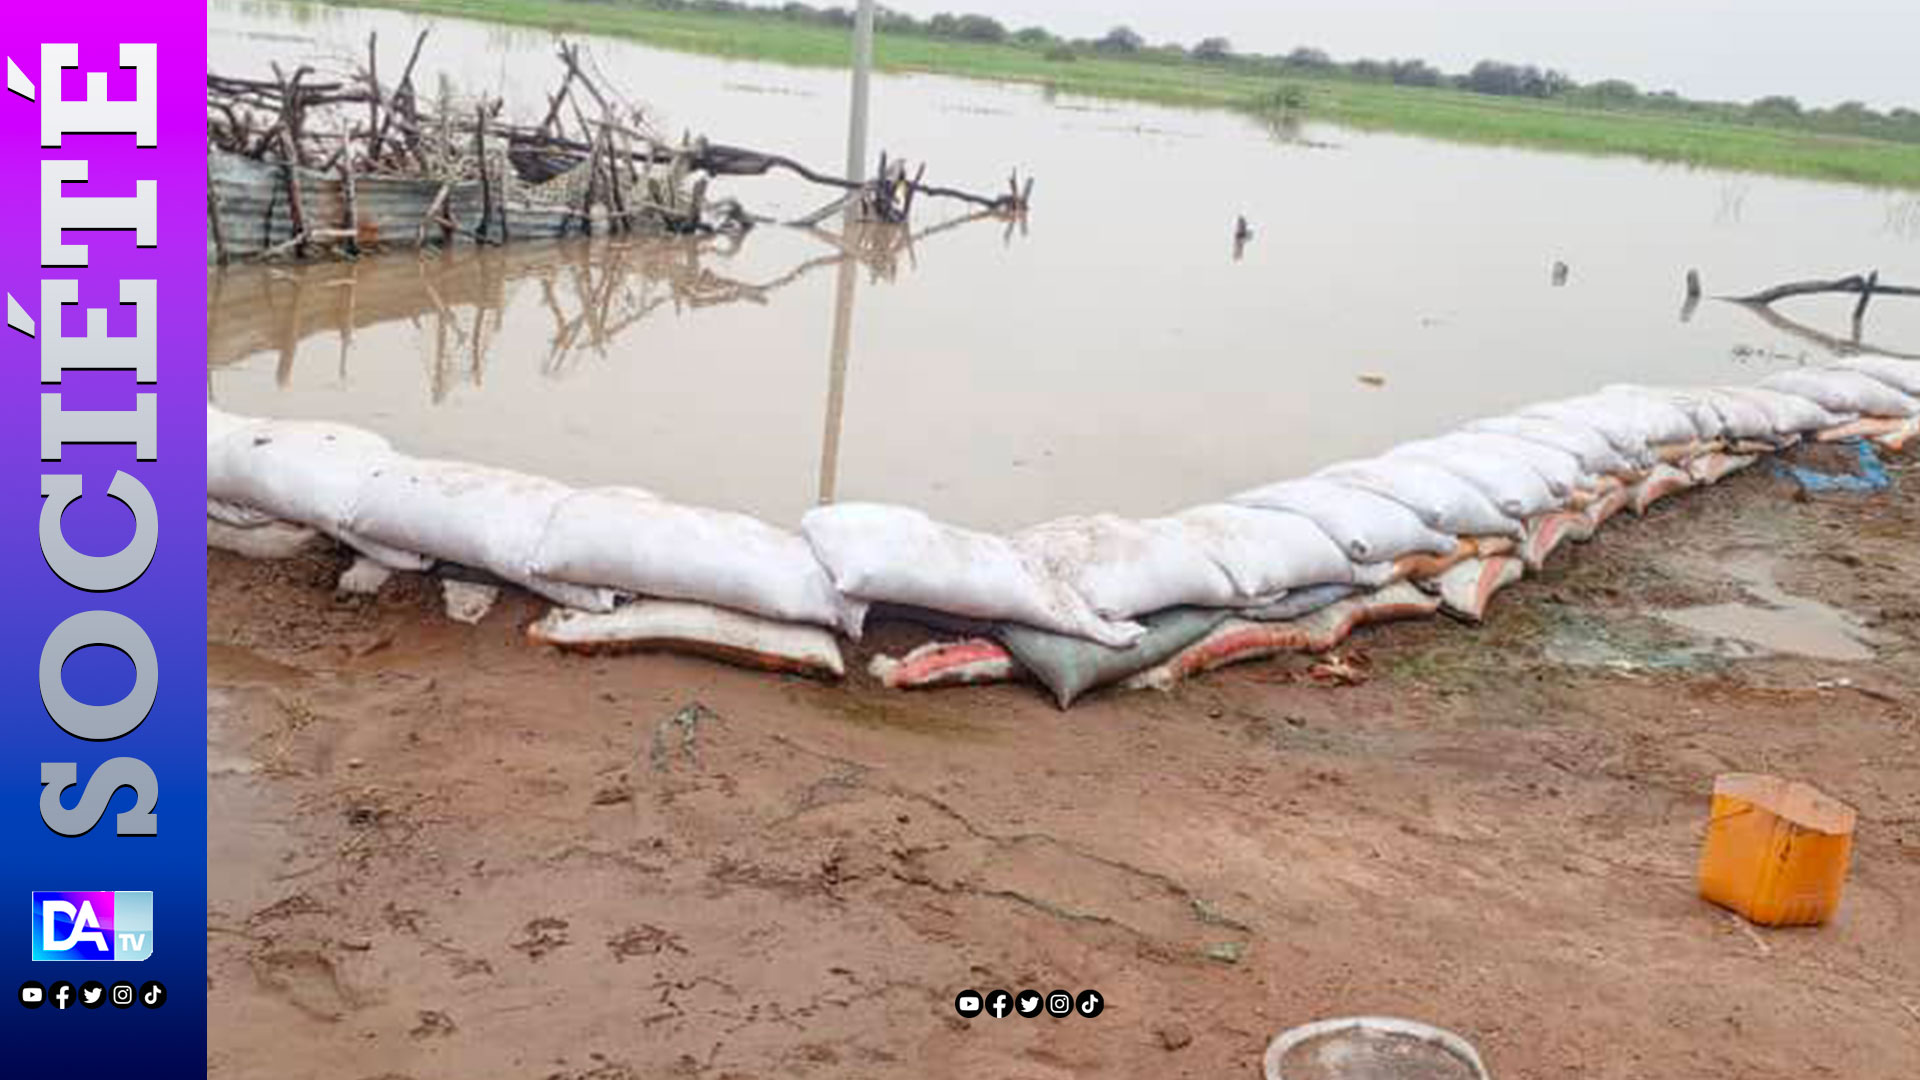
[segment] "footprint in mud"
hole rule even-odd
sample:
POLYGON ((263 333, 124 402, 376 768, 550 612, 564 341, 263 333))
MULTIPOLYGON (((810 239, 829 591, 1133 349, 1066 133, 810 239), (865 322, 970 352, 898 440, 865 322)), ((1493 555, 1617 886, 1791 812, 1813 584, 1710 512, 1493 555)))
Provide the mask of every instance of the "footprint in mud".
POLYGON ((445 1013, 435 1010, 417 1010, 419 1023, 408 1032, 411 1037, 418 1039, 450 1036, 457 1030, 457 1026, 451 1017, 445 1013))
POLYGON ((284 998, 292 1005, 316 1019, 338 1021, 358 1006, 355 997, 343 984, 333 961, 315 949, 287 949, 262 953, 252 958, 252 966, 257 979, 264 988, 284 998))
POLYGON ((632 957, 657 955, 666 949, 685 956, 688 951, 673 933, 649 924, 644 924, 637 928, 631 928, 607 941, 608 946, 618 963, 632 957))
POLYGON ((510 947, 527 954, 530 959, 537 960, 548 953, 570 944, 570 938, 567 932, 570 925, 567 920, 554 917, 540 917, 527 922, 519 939, 510 942, 510 947))

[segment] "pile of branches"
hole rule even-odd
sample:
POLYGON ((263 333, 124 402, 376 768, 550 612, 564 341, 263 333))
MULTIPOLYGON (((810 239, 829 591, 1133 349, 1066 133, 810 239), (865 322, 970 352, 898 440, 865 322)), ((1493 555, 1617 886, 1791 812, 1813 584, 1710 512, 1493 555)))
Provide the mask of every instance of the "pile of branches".
POLYGON ((429 32, 420 32, 396 81, 384 82, 379 75, 377 34, 369 34, 366 61, 350 75, 327 77, 304 65, 288 73, 275 62, 272 80, 207 75, 209 145, 231 154, 351 176, 408 176, 442 181, 487 180, 483 149, 504 140, 509 161, 521 180, 534 185, 590 162, 596 195, 616 228, 631 228, 639 217, 678 233, 744 229, 759 220, 731 200, 706 201, 706 179, 786 172, 841 193, 834 207, 851 203, 866 220, 905 224, 917 197, 947 198, 1000 214, 1024 213, 1033 187, 1014 178, 1006 192, 990 196, 927 184, 924 164, 909 176, 904 162, 882 160, 877 178, 861 183, 821 172, 785 156, 685 137, 671 143, 650 127, 645 113, 595 78, 579 44, 558 43, 563 76, 538 124, 506 122, 499 99, 460 102, 445 86, 425 101, 413 79, 429 32), (624 205, 642 175, 639 206, 624 205), (652 182, 658 169, 665 187, 652 182))

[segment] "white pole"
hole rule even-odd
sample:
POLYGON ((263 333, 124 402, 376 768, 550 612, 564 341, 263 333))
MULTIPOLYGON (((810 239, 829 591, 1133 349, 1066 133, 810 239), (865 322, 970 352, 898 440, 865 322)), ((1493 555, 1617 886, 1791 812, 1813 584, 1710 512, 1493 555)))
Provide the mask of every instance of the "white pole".
POLYGON ((866 156, 869 86, 873 55, 874 0, 860 0, 855 19, 853 69, 852 77, 846 177, 859 183, 865 179, 864 168, 866 156))

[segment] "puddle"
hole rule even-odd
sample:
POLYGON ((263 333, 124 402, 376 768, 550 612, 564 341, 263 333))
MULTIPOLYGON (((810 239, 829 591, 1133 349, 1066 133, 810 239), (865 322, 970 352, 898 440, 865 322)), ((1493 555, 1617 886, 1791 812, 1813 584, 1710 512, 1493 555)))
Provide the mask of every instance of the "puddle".
POLYGON ((1864 661, 1873 659, 1872 635, 1856 616, 1826 604, 1787 593, 1774 581, 1772 561, 1760 555, 1730 560, 1723 567, 1736 580, 1753 603, 1729 603, 1673 609, 1656 613, 1660 619, 1721 644, 1731 657, 1781 654, 1835 661, 1864 661))

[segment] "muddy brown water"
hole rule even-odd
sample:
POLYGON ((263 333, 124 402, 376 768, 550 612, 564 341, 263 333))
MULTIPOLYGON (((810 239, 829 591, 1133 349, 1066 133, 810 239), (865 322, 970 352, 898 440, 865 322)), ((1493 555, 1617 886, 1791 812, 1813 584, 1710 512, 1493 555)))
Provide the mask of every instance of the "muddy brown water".
MULTIPOLYGON (((1713 301, 1682 320, 1681 276, 1697 266, 1711 293, 1878 268, 1888 280, 1920 279, 1920 196, 1878 190, 1254 120, 1242 115, 1052 97, 1043 88, 893 75, 875 81, 873 146, 929 163, 929 180, 995 189, 1013 167, 1038 180, 1027 224, 955 220, 956 208, 922 203, 913 240, 761 228, 737 246, 658 239, 579 241, 419 258, 406 251, 343 264, 210 271, 210 398, 240 414, 337 418, 377 429, 411 452, 489 462, 583 483, 624 483, 790 523, 822 498, 906 501, 954 521, 1002 529, 1070 512, 1160 513, 1435 432, 1472 417, 1613 382, 1740 382, 1831 355, 1822 342, 1713 301), (1257 233, 1238 260, 1230 236, 1240 213, 1257 233)), ((687 129, 832 167, 844 157, 845 74, 688 56, 589 38, 599 67, 674 133, 687 129)), ((346 68, 378 29, 386 71, 427 19, 386 11, 213 3, 209 62, 220 71, 258 75, 271 60, 346 68)), ((550 34, 435 18, 421 70, 534 109, 557 76, 550 34)), ((790 180, 750 178, 718 185, 761 213, 791 219, 823 202, 820 191, 790 180)), ((1867 343, 1920 353, 1920 303, 1880 300, 1868 316, 1867 343)), ((1780 312, 1823 334, 1846 334, 1847 299, 1785 303, 1780 312)))

